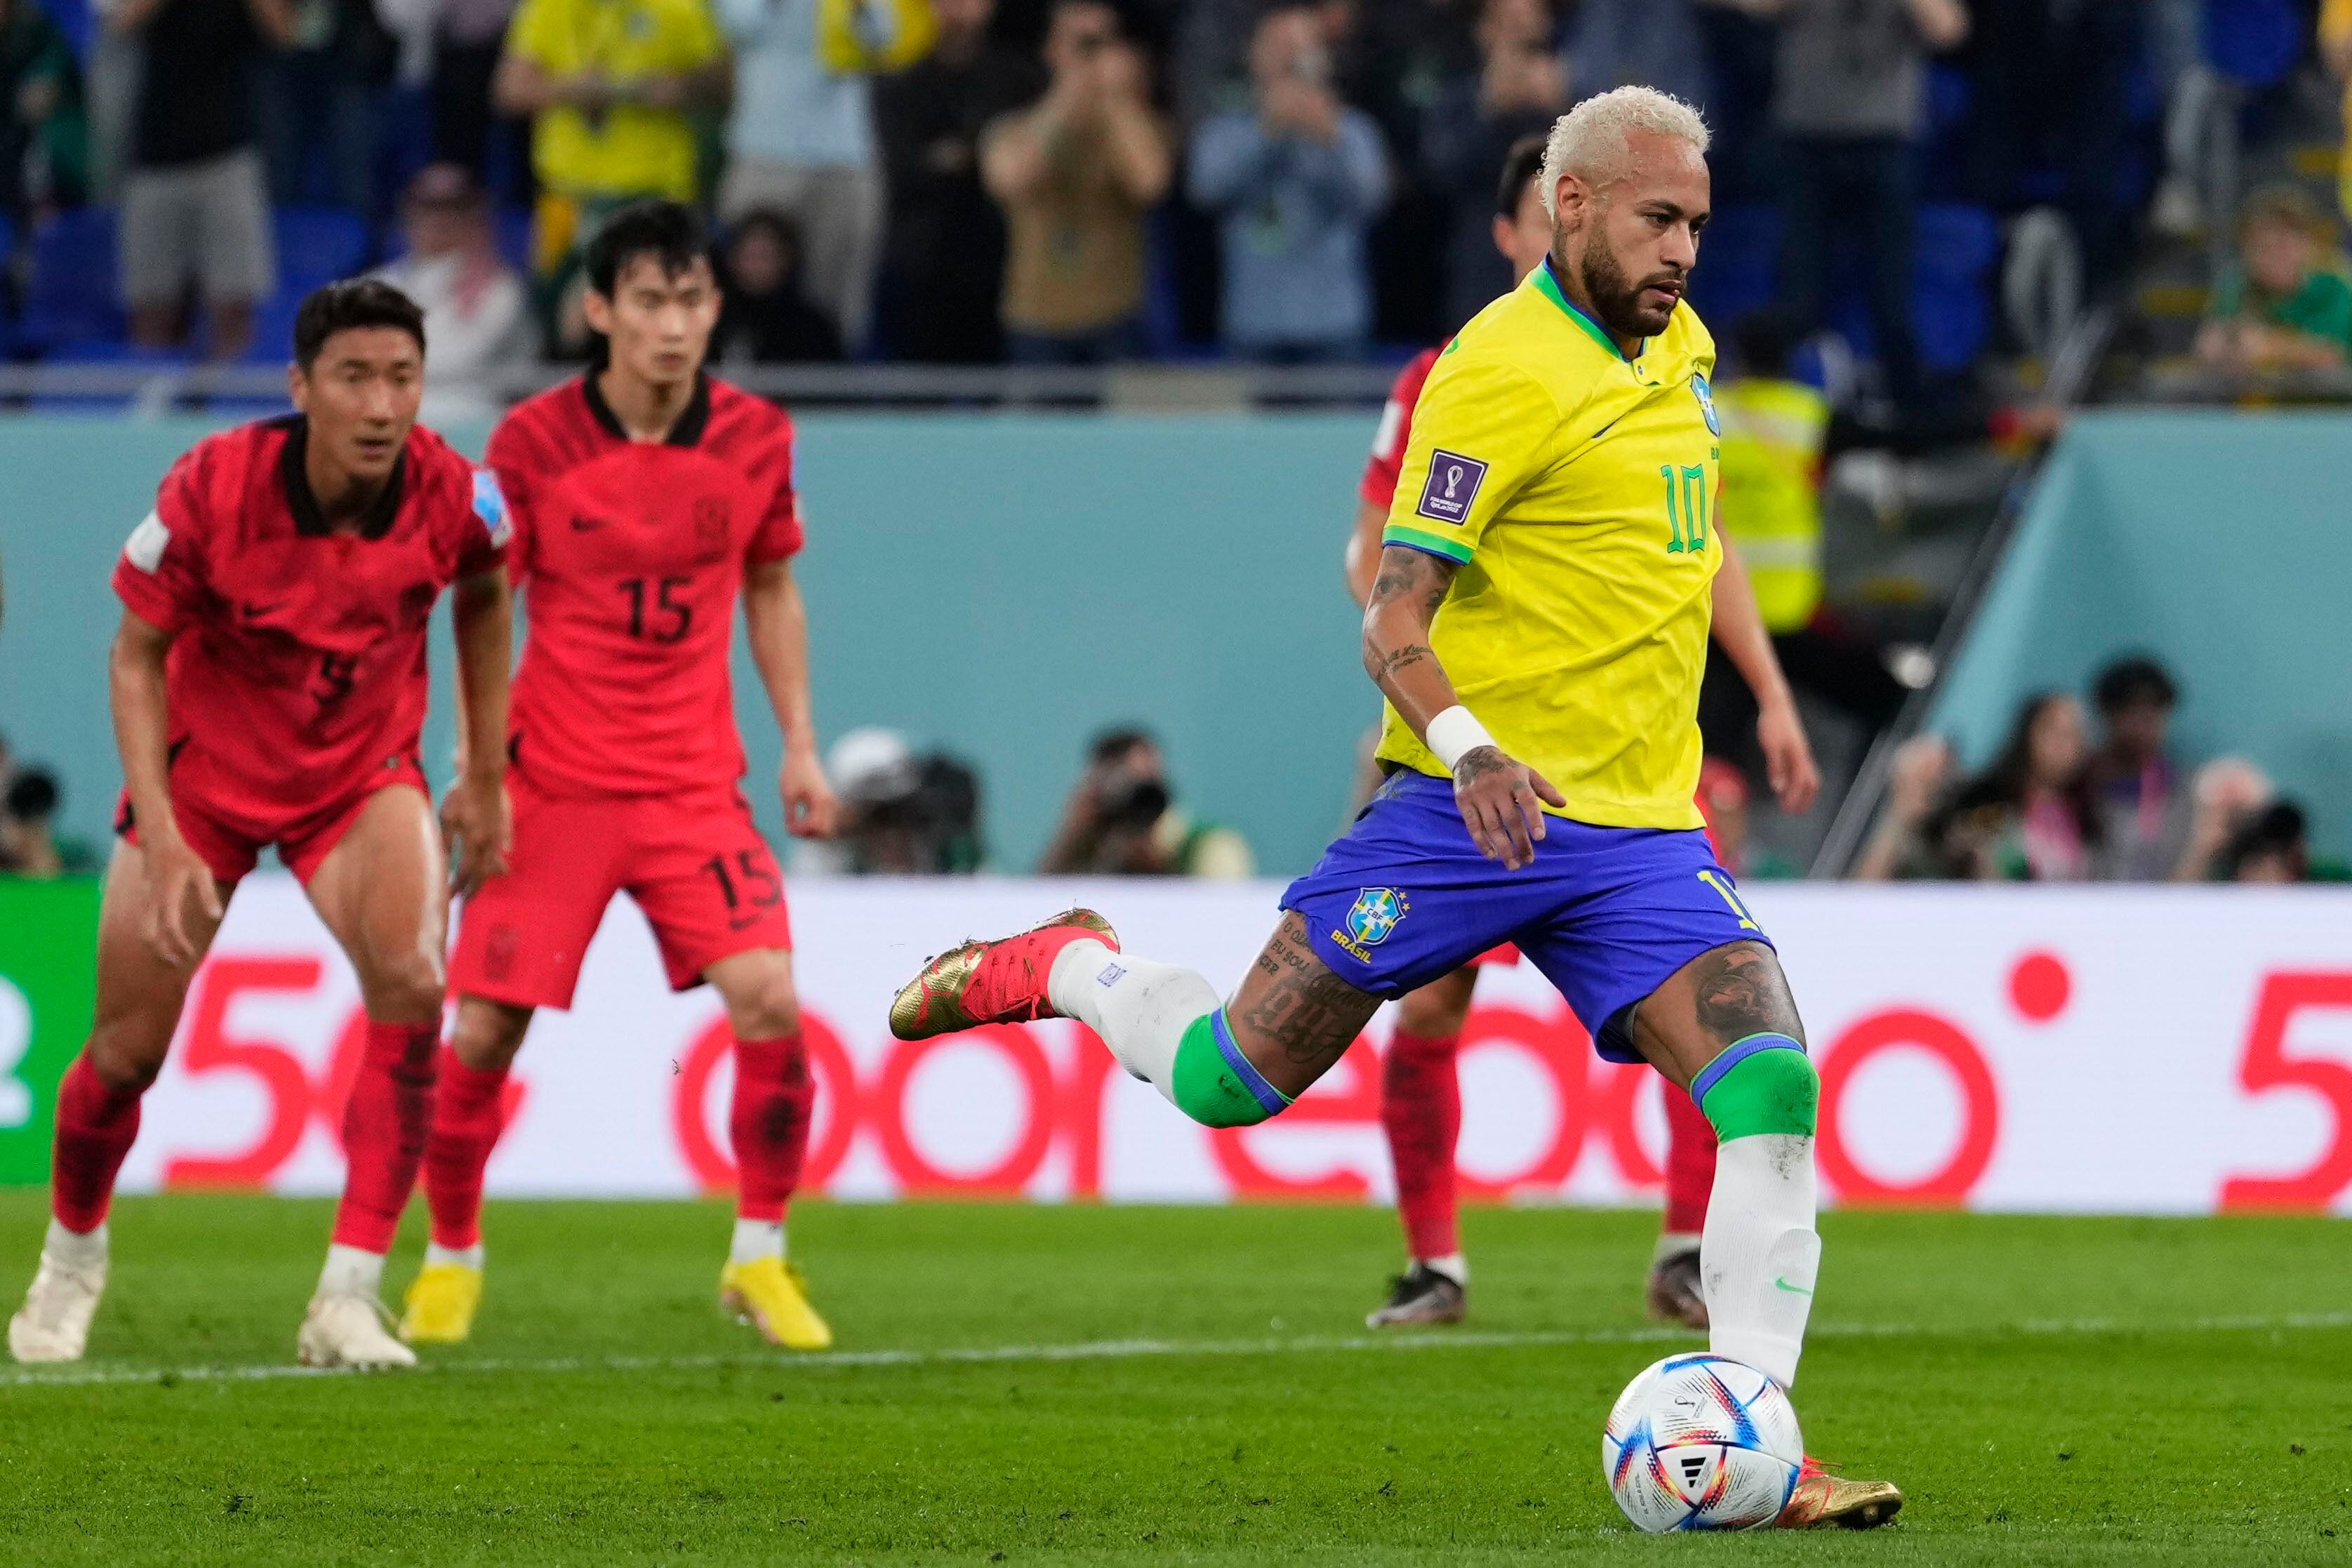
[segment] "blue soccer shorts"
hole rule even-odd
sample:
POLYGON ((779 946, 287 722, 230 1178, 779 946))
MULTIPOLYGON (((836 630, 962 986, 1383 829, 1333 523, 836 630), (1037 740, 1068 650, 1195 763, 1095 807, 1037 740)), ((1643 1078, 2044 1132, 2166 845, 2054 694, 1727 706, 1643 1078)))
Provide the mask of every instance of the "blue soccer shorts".
POLYGON ((1532 865, 1511 871, 1479 852, 1456 807, 1450 781, 1404 770, 1393 774, 1312 870, 1285 889, 1281 908, 1300 913, 1318 957, 1341 978, 1373 994, 1394 999, 1452 972, 1498 943, 1514 942, 1564 996, 1605 1058, 1638 1061, 1625 1026, 1632 1008, 1699 953, 1741 940, 1770 943, 1740 900, 1731 875, 1717 862, 1704 831, 1596 826, 1549 815, 1532 865))

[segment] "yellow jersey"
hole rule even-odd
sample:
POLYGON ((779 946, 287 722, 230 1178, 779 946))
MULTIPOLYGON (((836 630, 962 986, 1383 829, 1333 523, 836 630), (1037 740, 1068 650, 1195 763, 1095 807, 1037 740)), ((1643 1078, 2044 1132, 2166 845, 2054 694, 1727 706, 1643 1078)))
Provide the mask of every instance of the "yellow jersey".
MULTIPOLYGON (((705 0, 522 0, 509 26, 506 47, 552 78, 591 70, 622 82, 698 71, 723 58, 725 43, 705 0)), ((693 121, 683 110, 625 103, 593 112, 569 106, 544 110, 534 119, 533 168, 551 191, 573 198, 605 199, 658 195, 690 203, 697 195, 697 142, 693 121)))
MULTIPOLYGON (((1469 322, 1438 359, 1418 405, 1383 542, 1425 551, 1459 564, 1432 628, 1431 644, 1460 698, 1506 752, 1557 785, 1568 805, 1547 811, 1596 826, 1687 829, 1703 826, 1694 800, 1703 750, 1695 718, 1711 619, 1711 582, 1721 558, 1712 520, 1722 453, 1707 377, 1716 364, 1714 342, 1686 303, 1631 358, 1564 296, 1548 263, 1469 322)), ((1378 755, 1436 777, 1448 772, 1391 706, 1378 755)))

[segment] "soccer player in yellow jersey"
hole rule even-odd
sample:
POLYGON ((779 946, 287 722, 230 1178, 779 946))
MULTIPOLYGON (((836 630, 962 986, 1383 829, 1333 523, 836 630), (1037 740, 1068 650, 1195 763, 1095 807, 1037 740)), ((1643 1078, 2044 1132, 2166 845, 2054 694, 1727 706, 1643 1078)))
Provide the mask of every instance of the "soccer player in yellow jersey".
MULTIPOLYGON (((1081 909, 1007 940, 967 943, 929 963, 893 1002, 893 1033, 917 1039, 990 1023, 1070 1016, 1093 1027, 1127 1069, 1206 1126, 1250 1126, 1283 1110, 1344 1053, 1376 1008, 1509 941, 1562 992, 1608 1058, 1648 1061, 1696 1100, 1721 1143, 1700 1259, 1713 1352, 1793 1383, 1818 1268, 1813 1143, 1818 1082, 1776 953, 1708 847, 1694 796, 1702 752, 1694 716, 1712 611, 1722 610, 1729 651, 1752 680, 1770 669, 1752 598, 1730 585, 1712 512, 1720 452, 1708 387, 1714 345, 1682 298, 1711 205, 1705 124, 1688 106, 1650 89, 1623 88, 1586 100, 1554 125, 1539 180, 1554 228, 1545 264, 1470 322, 1439 360, 1421 401, 1364 622, 1363 661, 1390 705, 1380 753, 1392 773, 1349 833, 1284 894, 1282 921, 1227 1003, 1199 973, 1124 952, 1102 916, 1081 909)), ((1808 1460, 1780 1518, 1783 1526, 1881 1523, 1901 1505, 1892 1485, 1829 1477, 1808 1460)), ((1768 732, 1767 755, 1778 773, 1803 752, 1768 732)))

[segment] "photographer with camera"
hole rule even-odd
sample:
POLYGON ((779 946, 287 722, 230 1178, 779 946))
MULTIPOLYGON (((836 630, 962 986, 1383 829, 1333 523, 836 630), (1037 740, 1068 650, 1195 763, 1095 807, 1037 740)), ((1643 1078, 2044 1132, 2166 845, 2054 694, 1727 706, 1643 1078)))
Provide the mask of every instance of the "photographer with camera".
POLYGON ((1311 6, 1284 5, 1265 14, 1255 29, 1249 58, 1255 104, 1209 117, 1191 144, 1190 196, 1195 205, 1218 218, 1222 230, 1223 341, 1241 353, 1278 363, 1358 357, 1372 332, 1372 291, 1367 248, 1370 228, 1389 198, 1389 169, 1383 140, 1372 118, 1341 101, 1322 18, 1311 6))
POLYGON ((1087 768, 1066 805, 1060 826, 1039 865, 1039 874, 1179 876, 1227 879, 1244 879, 1255 870, 1248 843, 1233 828, 1198 820, 1174 803, 1160 749, 1150 731, 1127 727, 1103 732, 1089 745, 1087 768))
POLYGON ((793 868, 799 875, 952 875, 976 872, 982 858, 977 775, 968 765, 940 752, 917 757, 898 731, 866 726, 843 734, 827 755, 826 773, 841 805, 841 824, 832 839, 801 842, 793 868))

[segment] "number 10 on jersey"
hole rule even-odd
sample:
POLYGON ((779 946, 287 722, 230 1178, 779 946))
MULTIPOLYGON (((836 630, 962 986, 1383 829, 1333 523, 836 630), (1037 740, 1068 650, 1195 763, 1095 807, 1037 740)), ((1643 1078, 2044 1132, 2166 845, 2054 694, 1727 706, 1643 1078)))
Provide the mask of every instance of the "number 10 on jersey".
POLYGON ((1672 536, 1667 553, 1705 551, 1706 543, 1706 514, 1708 500, 1705 466, 1676 467, 1662 464, 1660 473, 1664 483, 1666 508, 1672 536))

